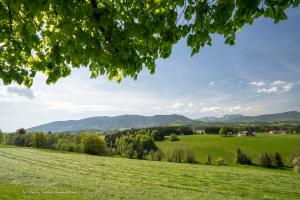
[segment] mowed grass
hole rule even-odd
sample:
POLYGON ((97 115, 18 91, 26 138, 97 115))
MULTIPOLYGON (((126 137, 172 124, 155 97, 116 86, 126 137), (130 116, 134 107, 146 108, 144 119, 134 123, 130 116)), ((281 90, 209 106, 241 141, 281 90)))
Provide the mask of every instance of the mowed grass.
POLYGON ((191 164, 184 164, 139 160, 133 160, 120 158, 93 156, 81 154, 52 152, 43 150, 27 148, 6 148, 2 146, 0 149, 0 200, 23 199, 133 199, 186 199, 190 200, 195 199, 214 199, 218 200, 227 199, 234 199, 238 200, 249 199, 299 199, 300 195, 300 178, 295 175, 292 170, 278 170, 244 166, 218 166, 191 164))
POLYGON ((291 165, 288 161, 290 156, 300 156, 300 135, 263 135, 259 135, 255 137, 223 137, 216 135, 201 135, 179 136, 179 141, 172 142, 168 140, 161 142, 157 142, 158 147, 162 149, 168 155, 174 148, 188 149, 192 150, 195 155, 197 161, 204 163, 207 155, 211 155, 213 160, 219 159, 217 157, 222 157, 227 164, 232 164, 235 162, 236 150, 239 148, 246 153, 251 157, 252 161, 257 162, 257 157, 258 159, 260 153, 268 152, 274 154, 277 152, 281 154, 283 160, 286 165, 291 165))

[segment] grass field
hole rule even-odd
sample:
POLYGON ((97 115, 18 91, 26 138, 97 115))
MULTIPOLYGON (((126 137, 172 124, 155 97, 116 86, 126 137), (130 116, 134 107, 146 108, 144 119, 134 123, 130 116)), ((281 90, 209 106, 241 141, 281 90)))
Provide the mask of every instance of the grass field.
POLYGON ((8 148, 1 145, 0 150, 0 200, 23 199, 133 199, 213 199, 219 200, 226 199, 299 199, 300 193, 300 178, 295 175, 291 170, 282 170, 266 169, 257 167, 237 166, 219 166, 184 164, 139 160, 133 160, 120 158, 91 156, 82 154, 70 153, 63 153, 51 151, 27 148, 8 148))
POLYGON ((279 152, 282 156, 283 160, 285 164, 289 165, 288 159, 289 155, 296 155, 300 156, 300 134, 296 135, 261 135, 254 137, 223 137, 216 135, 201 135, 179 136, 179 141, 172 142, 167 140, 162 142, 157 142, 158 147, 160 148, 167 154, 172 151, 173 148, 191 149, 194 153, 197 161, 204 163, 207 155, 210 154, 214 160, 221 156, 224 159, 226 163, 231 164, 235 162, 235 157, 237 148, 243 149, 241 150, 247 153, 251 157, 254 162, 257 162, 257 159, 260 153, 267 152, 274 154, 275 152, 279 152))

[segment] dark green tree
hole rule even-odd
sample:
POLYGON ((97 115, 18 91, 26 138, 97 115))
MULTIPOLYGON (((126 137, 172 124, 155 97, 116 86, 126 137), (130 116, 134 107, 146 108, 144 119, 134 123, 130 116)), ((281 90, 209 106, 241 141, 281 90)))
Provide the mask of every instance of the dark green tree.
POLYGON ((23 128, 18 129, 16 130, 16 134, 21 135, 22 135, 26 134, 26 130, 23 128))
POLYGON ((105 1, 97 0, 38 0, 32 1, 16 0, 12 1, 6 0, 0 0, 0 77, 6 85, 13 81, 30 87, 37 72, 41 72, 47 76, 47 83, 55 83, 59 78, 68 76, 72 68, 86 67, 90 70, 92 79, 104 74, 110 79, 115 79, 119 81, 124 77, 132 77, 136 79, 139 72, 144 68, 148 68, 152 74, 155 70, 155 61, 160 58, 169 58, 173 45, 183 38, 187 38, 187 44, 191 49, 193 55, 199 52, 200 48, 212 44, 212 34, 218 34, 224 36, 226 44, 233 45, 235 40, 236 32, 243 28, 244 24, 252 24, 257 18, 264 17, 273 19, 275 23, 288 18, 284 12, 287 8, 299 6, 300 0, 219 0, 215 1, 205 0, 137 0, 123 1, 109 0, 105 1))
POLYGON ((270 154, 266 153, 262 153, 259 157, 258 159, 260 167, 261 166, 267 168, 271 168, 272 166, 272 156, 270 154))
POLYGON ((4 135, 1 129, 0 130, 0 145, 3 141, 4 135))
POLYGON ((277 152, 276 151, 274 158, 275 164, 277 168, 281 168, 284 167, 284 164, 283 164, 281 155, 277 152))
POLYGON ((236 161, 238 164, 246 165, 250 165, 252 164, 251 160, 248 155, 242 152, 241 149, 238 148, 237 150, 236 161))

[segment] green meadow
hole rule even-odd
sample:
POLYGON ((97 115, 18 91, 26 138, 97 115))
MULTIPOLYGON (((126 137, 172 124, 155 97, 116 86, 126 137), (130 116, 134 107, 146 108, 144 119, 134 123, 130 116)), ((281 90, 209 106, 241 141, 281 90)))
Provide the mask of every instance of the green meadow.
POLYGON ((225 166, 190 164, 128 159, 109 157, 93 156, 75 153, 63 153, 55 151, 44 150, 29 148, 13 147, 0 146, 0 200, 23 199, 29 200, 38 199, 141 199, 214 199, 218 200, 227 199, 234 199, 238 200, 249 199, 299 199, 300 193, 300 178, 295 175, 292 170, 283 170, 267 169, 251 166, 225 166))
POLYGON ((179 141, 169 141, 168 139, 162 142, 157 142, 158 147, 162 149, 166 154, 170 153, 173 149, 177 148, 184 149, 188 149, 192 150, 198 162, 204 163, 207 155, 211 156, 214 161, 221 156, 227 164, 231 164, 235 163, 236 150, 239 148, 244 152, 249 155, 253 162, 257 162, 257 159, 260 153, 268 152, 273 154, 276 152, 280 153, 282 157, 285 164, 290 166, 290 162, 289 160, 290 156, 300 156, 300 135, 275 135, 261 134, 254 137, 222 137, 218 135, 198 135, 180 136, 178 137, 179 141))

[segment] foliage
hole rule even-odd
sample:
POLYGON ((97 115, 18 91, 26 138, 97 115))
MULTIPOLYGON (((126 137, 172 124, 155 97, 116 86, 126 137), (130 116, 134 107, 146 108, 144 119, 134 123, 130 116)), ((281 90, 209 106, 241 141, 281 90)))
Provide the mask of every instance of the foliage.
POLYGON ((0 130, 0 144, 2 144, 4 136, 4 135, 1 129, 0 130))
POLYGON ((170 141, 178 141, 179 140, 176 134, 174 134, 174 133, 170 135, 170 141))
POLYGON ((27 132, 26 131, 24 128, 21 128, 16 130, 16 134, 23 135, 27 132))
POLYGON ((220 127, 219 134, 221 136, 232 136, 235 132, 236 134, 236 130, 232 129, 234 128, 223 127, 221 129, 220 127))
POLYGON ((281 168, 284 167, 284 166, 281 155, 277 152, 276 152, 274 157, 274 161, 277 168, 281 168))
POLYGON ((259 165, 266 168, 271 168, 272 166, 272 156, 270 154, 266 153, 262 153, 259 157, 259 165))
POLYGON ((185 150, 177 148, 175 149, 173 149, 172 152, 169 152, 168 159, 169 162, 184 163, 195 163, 195 157, 193 152, 189 149, 185 149, 185 150))
POLYGON ((71 68, 89 67, 92 79, 105 74, 110 79, 114 78, 118 81, 127 76, 137 79, 137 75, 145 66, 153 74, 155 70, 155 61, 159 58, 169 58, 173 45, 183 38, 187 38, 187 44, 191 49, 193 55, 199 52, 200 48, 212 44, 212 34, 224 35, 226 44, 233 45, 235 40, 236 34, 245 24, 252 24, 254 20, 263 16, 273 19, 275 23, 288 18, 284 11, 290 7, 299 6, 300 0, 270 1, 257 0, 253 1, 214 1, 182 0, 174 1, 154 0, 140 1, 136 0, 128 1, 117 1, 83 0, 73 1, 69 0, 61 1, 50 0, 40 1, 8 1, 0 0, 0 9, 1 14, 0 23, 1 31, 0 40, 0 77, 6 85, 13 81, 30 87, 37 72, 43 72, 47 77, 47 83, 55 83, 59 78, 68 76, 71 72, 71 68))
POLYGON ((210 165, 212 164, 212 157, 209 153, 207 156, 206 154, 205 163, 205 164, 210 165))
POLYGON ((97 155, 101 155, 105 154, 105 147, 106 147, 104 142, 98 135, 94 134, 83 134, 82 137, 82 141, 83 149, 84 153, 88 154, 97 155))
POLYGON ((293 168, 295 173, 300 176, 300 157, 295 157, 293 161, 293 168))
POLYGON ((219 157, 216 161, 217 164, 220 165, 224 165, 224 163, 225 163, 223 158, 221 157, 219 157))
POLYGON ((115 145, 118 153, 121 155, 129 158, 142 159, 151 151, 154 151, 158 149, 153 140, 150 136, 141 134, 136 134, 138 135, 124 135, 121 137, 116 139, 115 145))
POLYGON ((189 149, 187 149, 186 151, 185 149, 184 158, 184 162, 189 163, 195 163, 195 157, 193 152, 189 149))
POLYGON ((163 141, 165 139, 163 134, 161 134, 163 133, 157 130, 153 130, 151 133, 151 137, 152 137, 154 141, 163 141))
POLYGON ((248 155, 242 152, 241 149, 238 148, 237 150, 236 161, 238 164, 247 165, 251 165, 252 163, 252 162, 248 155))
POLYGON ((174 133, 177 135, 190 135, 194 134, 194 130, 189 127, 183 126, 166 126, 164 127, 157 127, 145 128, 135 129, 131 129, 120 131, 115 131, 108 133, 105 137, 106 144, 110 147, 115 147, 116 139, 121 137, 124 135, 139 135, 137 134, 143 135, 147 135, 152 137, 153 139, 152 132, 155 131, 155 135, 156 133, 158 138, 158 135, 160 139, 170 135, 173 133, 174 133))
POLYGON ((204 129, 204 133, 207 134, 219 134, 220 128, 221 127, 212 127, 206 126, 204 129))
POLYGON ((172 154, 169 154, 168 161, 171 162, 175 162, 180 163, 184 161, 184 151, 181 149, 172 149, 174 150, 170 153, 172 154))
POLYGON ((163 159, 164 155, 163 151, 159 149, 155 150, 151 150, 149 153, 149 159, 155 161, 161 161, 163 159))

